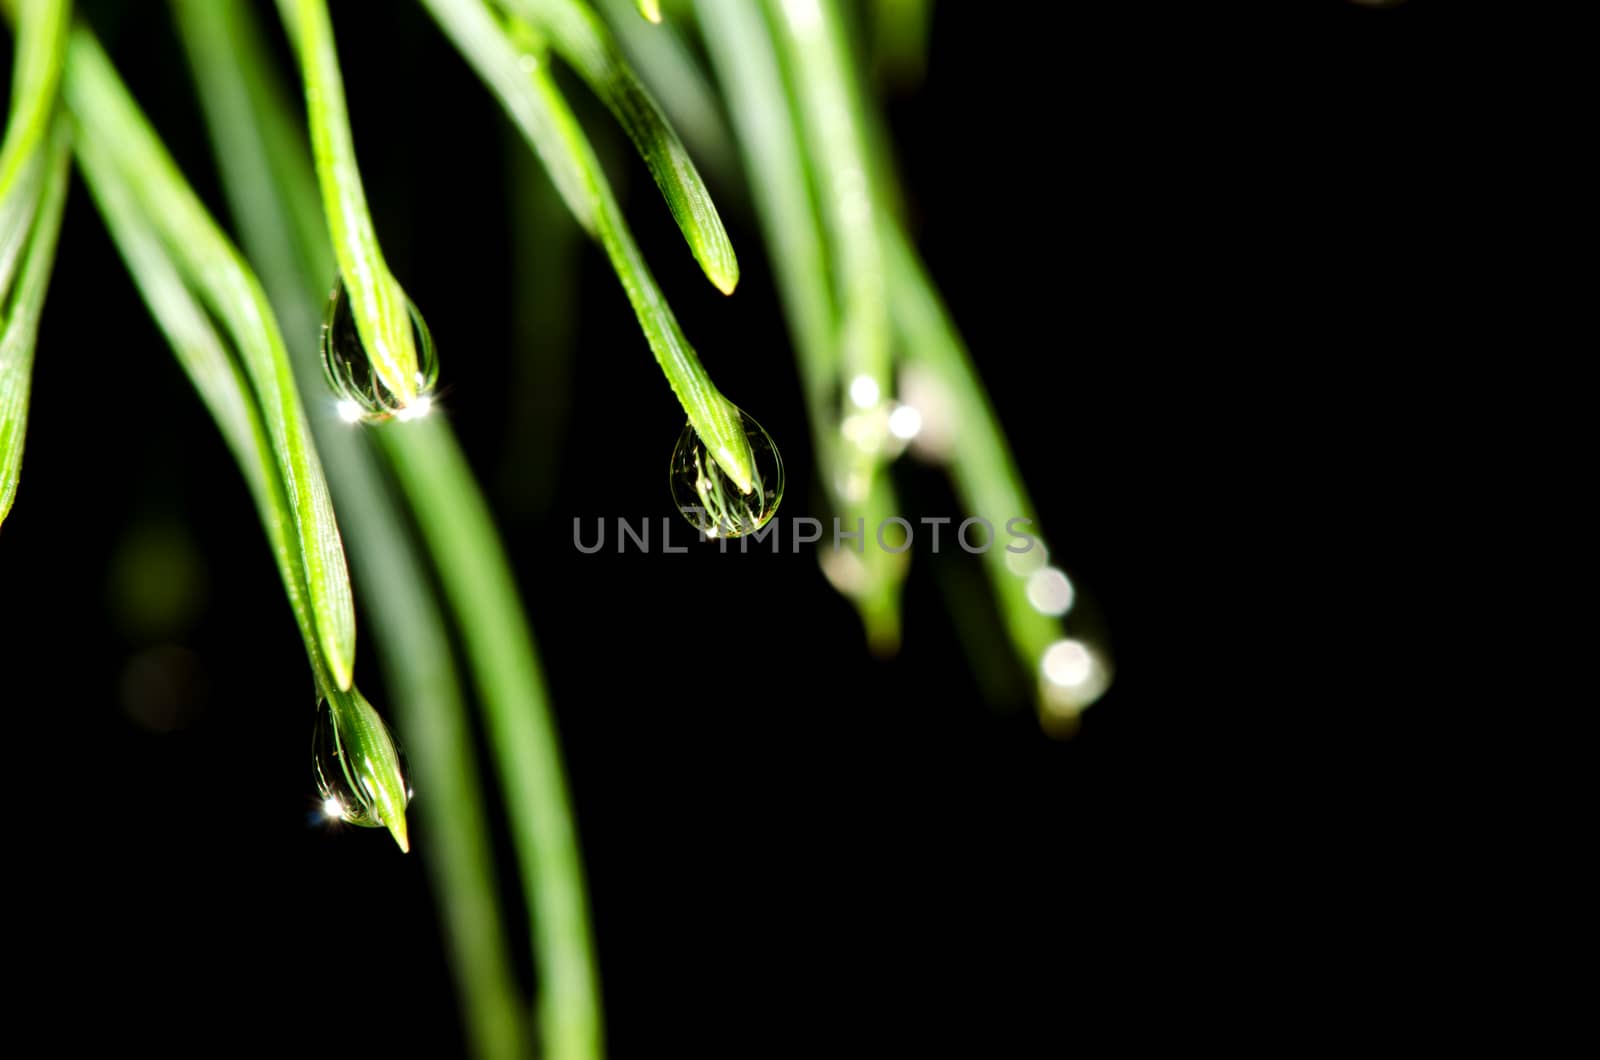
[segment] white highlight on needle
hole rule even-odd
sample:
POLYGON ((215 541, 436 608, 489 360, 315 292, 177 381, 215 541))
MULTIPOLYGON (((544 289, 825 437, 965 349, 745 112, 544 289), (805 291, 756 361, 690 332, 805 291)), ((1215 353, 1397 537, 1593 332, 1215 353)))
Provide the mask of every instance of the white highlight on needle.
POLYGON ((911 440, 922 430, 922 415, 916 408, 909 405, 899 405, 889 416, 888 427, 891 434, 902 440, 911 440))
POLYGON ((1043 654, 1041 667, 1045 677, 1050 683, 1065 688, 1077 688, 1088 681, 1093 670, 1095 659, 1084 644, 1075 640, 1067 639, 1053 643, 1043 654))
POLYGON ((784 0, 783 5, 785 14, 792 27, 797 31, 811 31, 821 23, 821 13, 817 0, 784 0))
POLYGON ((432 406, 432 397, 424 395, 417 398, 410 406, 397 410, 396 416, 399 421, 406 422, 420 418, 430 413, 432 406))
POLYGON ((872 408, 878 403, 880 396, 880 389, 876 380, 870 376, 862 374, 854 378, 849 387, 850 400, 858 407, 864 409, 872 408))

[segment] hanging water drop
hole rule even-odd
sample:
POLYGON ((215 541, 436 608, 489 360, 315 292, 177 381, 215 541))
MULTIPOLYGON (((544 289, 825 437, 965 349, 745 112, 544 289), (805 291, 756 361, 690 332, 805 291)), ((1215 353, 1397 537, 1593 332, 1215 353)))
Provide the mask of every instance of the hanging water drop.
POLYGON ((1112 683, 1111 658, 1094 642, 1074 637, 1068 637, 1050 643, 1039 658, 1039 692, 1040 720, 1046 731, 1054 735, 1066 737, 1076 732, 1082 712, 1104 695, 1112 683))
POLYGON ((319 699, 313 737, 313 763, 323 815, 359 826, 395 830, 389 816, 401 819, 413 793, 406 754, 373 708, 357 693, 351 693, 356 706, 347 715, 345 726, 340 726, 326 697, 319 699), (397 770, 402 796, 392 781, 397 770))
POLYGON ((431 392, 437 382, 438 370, 437 353, 429 330, 415 304, 407 296, 406 304, 413 326, 418 362, 415 401, 404 405, 373 368, 359 334, 344 283, 340 280, 335 283, 326 308, 321 336, 323 369, 326 380, 340 398, 340 417, 350 422, 360 421, 375 422, 394 416, 404 420, 425 414, 432 404, 431 392))
POLYGON ((738 409, 752 456, 751 490, 744 493, 722 469, 691 424, 687 424, 677 442, 670 465, 670 484, 675 504, 687 520, 706 538, 738 537, 758 530, 773 517, 782 499, 784 484, 783 460, 769 435, 752 417, 738 409))

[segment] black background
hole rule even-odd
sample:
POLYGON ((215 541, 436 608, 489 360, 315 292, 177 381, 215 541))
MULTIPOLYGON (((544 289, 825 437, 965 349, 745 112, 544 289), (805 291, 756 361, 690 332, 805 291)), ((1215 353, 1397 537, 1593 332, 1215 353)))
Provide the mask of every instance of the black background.
MULTIPOLYGON (((1208 988, 1196 936, 1228 931, 1212 886, 1232 869, 1224 760, 1191 741, 1235 711, 1276 616, 1242 599, 1246 565, 1294 552, 1282 541, 1308 513, 1287 507, 1294 480, 1321 453, 1289 454, 1286 422, 1323 414, 1350 377, 1379 371, 1405 338, 1373 324, 1415 254, 1436 254, 1419 171, 1455 119, 1459 71, 1436 5, 1001 5, 952 0, 938 5, 927 84, 889 104, 914 226, 1008 429, 1055 551, 1102 607, 1117 650, 1118 684, 1066 743, 1040 734, 1019 673, 987 704, 963 652, 1003 652, 993 615, 969 613, 962 648, 931 562, 917 561, 905 590, 905 649, 893 663, 868 658, 851 608, 825 584, 812 555, 577 555, 571 520, 670 515, 663 469, 682 420, 601 254, 584 250, 569 385, 532 399, 565 419, 547 433, 515 425, 528 372, 515 369, 507 152, 521 150, 494 102, 417 9, 388 3, 362 36, 334 4, 360 157, 386 253, 439 339, 450 416, 498 514, 548 671, 587 861, 611 1049, 623 1057, 671 1046, 750 1056, 782 1045, 899 1047, 969 1038, 986 1055, 1013 1055, 1039 1031, 1070 1043, 1076 1020, 1156 1003, 1163 1011, 1208 988), (706 601, 745 619, 709 666, 700 623, 706 601), (1261 518, 1237 518, 1244 492, 1261 518)), ((0 542, 0 696, 11 733, 14 839, 6 869, 26 885, 7 930, 41 995, 76 1011, 59 1035, 217 1054, 252 1045, 451 1054, 460 1031, 422 867, 378 833, 332 835, 306 824, 314 803, 307 751, 313 706, 301 648, 249 501, 221 443, 133 291, 82 188, 75 186, 42 332, 22 489, 0 542), (199 588, 157 638, 130 632, 117 604, 117 557, 148 534, 180 534, 199 588), (140 724, 123 706, 130 665, 175 644, 196 679, 168 724, 140 724)), ((779 439, 791 478, 783 515, 814 513, 805 419, 760 240, 736 189, 717 188, 745 274, 732 300, 704 284, 643 172, 612 137, 614 167, 650 262, 719 385, 779 439)), ((203 195, 225 217, 199 115, 164 9, 86 5, 137 95, 203 195)), ((907 463, 896 469, 907 515, 958 514, 937 472, 907 463)), ((364 640, 362 685, 382 687, 364 640)))

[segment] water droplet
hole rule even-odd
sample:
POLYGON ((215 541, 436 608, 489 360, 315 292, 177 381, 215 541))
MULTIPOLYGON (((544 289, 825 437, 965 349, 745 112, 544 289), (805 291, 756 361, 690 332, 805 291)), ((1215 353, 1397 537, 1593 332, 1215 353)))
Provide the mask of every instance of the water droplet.
POLYGON ((1067 638, 1050 643, 1040 658, 1039 690, 1041 711, 1040 718, 1046 729, 1058 735, 1068 736, 1076 731, 1079 715, 1107 691, 1112 681, 1110 660, 1096 645, 1076 638, 1067 638))
MULTIPOLYGON (((377 828, 386 826, 379 808, 381 803, 380 788, 377 777, 383 765, 376 757, 357 748, 355 738, 346 738, 334 721, 333 712, 326 698, 321 698, 318 704, 313 741, 313 762, 323 815, 359 826, 377 828)), ((404 784, 407 805, 414 794, 406 754, 375 712, 370 713, 369 723, 383 729, 368 735, 387 739, 393 747, 404 784)))
POLYGON ((1034 572, 1028 577, 1025 590, 1026 596, 1034 608, 1045 615, 1064 616, 1072 607, 1076 594, 1074 586, 1064 572, 1054 567, 1045 567, 1034 572))
POLYGON ((744 494, 713 457, 691 424, 686 424, 673 452, 670 469, 670 484, 674 499, 682 515, 707 538, 735 538, 758 530, 774 516, 784 493, 784 472, 780 453, 766 431, 750 416, 739 409, 742 425, 752 451, 752 490, 744 494))
POLYGON ((375 422, 400 413, 402 419, 414 418, 426 411, 431 403, 428 395, 437 382, 438 360, 431 333, 414 303, 407 296, 406 303, 413 325, 418 362, 416 386, 418 398, 412 406, 405 406, 374 371, 360 338, 344 283, 336 282, 326 307, 322 332, 322 360, 325 378, 338 396, 340 417, 348 422, 359 420, 375 422))

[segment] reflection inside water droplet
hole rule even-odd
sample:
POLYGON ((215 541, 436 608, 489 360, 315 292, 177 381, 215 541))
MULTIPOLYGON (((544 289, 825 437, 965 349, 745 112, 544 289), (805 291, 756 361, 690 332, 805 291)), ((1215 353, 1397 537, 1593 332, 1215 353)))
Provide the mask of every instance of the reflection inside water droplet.
POLYGON ((340 280, 335 285, 326 307, 322 332, 322 360, 325 378, 340 399, 338 409, 340 417, 348 422, 362 421, 375 422, 396 414, 402 420, 415 418, 431 408, 430 393, 437 382, 438 370, 437 353, 429 330, 415 304, 407 297, 406 303, 413 325, 418 364, 416 383, 417 398, 410 406, 404 405, 373 369, 357 329, 344 283, 340 280))
POLYGON ((781 502, 784 488, 783 460, 768 433, 751 417, 740 410, 739 416, 752 453, 752 490, 744 494, 712 456, 691 424, 686 424, 673 452, 670 469, 670 483, 673 497, 681 513, 706 538, 738 537, 758 530, 772 518, 781 502))
MULTIPOLYGON (((319 699, 313 737, 313 763, 323 816, 360 826, 376 828, 385 826, 377 809, 377 782, 373 774, 378 765, 347 753, 327 699, 319 699)), ((389 736, 396 752, 408 804, 414 793, 406 754, 391 732, 389 736)))

